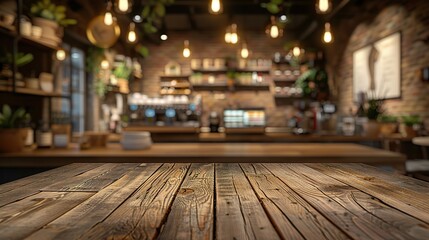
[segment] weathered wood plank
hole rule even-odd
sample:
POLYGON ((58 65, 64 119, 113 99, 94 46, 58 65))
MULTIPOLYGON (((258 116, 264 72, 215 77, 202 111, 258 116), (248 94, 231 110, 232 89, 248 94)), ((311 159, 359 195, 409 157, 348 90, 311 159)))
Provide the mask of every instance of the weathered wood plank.
POLYGON ((118 208, 102 222, 98 224, 80 237, 83 239, 121 239, 125 238, 134 239, 152 239, 156 237, 166 215, 177 192, 186 174, 189 164, 165 164, 160 168, 130 197, 118 208))
POLYGON ((323 189, 323 193, 346 208, 352 213, 369 222, 379 229, 389 233, 399 239, 407 239, 411 238, 418 239, 426 239, 429 234, 429 225, 426 224, 384 204, 372 196, 362 192, 361 191, 340 182, 322 173, 304 165, 294 165, 289 168, 296 172, 303 173, 306 179, 317 185, 319 189, 323 189))
POLYGON ((238 164, 216 164, 215 168, 216 196, 216 239, 280 239, 280 238, 263 209, 245 176, 238 164))
POLYGON ((385 203, 427 223, 429 223, 429 204, 427 191, 423 192, 414 191, 408 188, 403 187, 397 184, 382 180, 373 174, 368 174, 364 171, 357 171, 349 170, 346 164, 344 167, 338 164, 315 164, 313 165, 307 165, 335 179, 358 189, 379 199, 385 203))
POLYGON ((102 165, 103 164, 82 164, 72 164, 59 168, 58 168, 32 176, 2 185, 0 187, 1 194, 0 195, 0 207, 24 198, 40 192, 39 189, 64 179, 82 174, 93 169, 102 165))
MULTIPOLYGON (((426 194, 429 198, 429 192, 427 191, 429 187, 429 182, 422 181, 417 179, 406 176, 393 172, 389 172, 379 168, 365 164, 357 163, 347 163, 343 164, 329 164, 324 167, 329 167, 327 168, 334 167, 340 169, 348 169, 348 172, 353 173, 354 176, 360 175, 363 173, 373 176, 375 180, 386 182, 393 185, 415 191, 419 193, 426 194)), ((313 165, 309 164, 308 166, 312 167, 313 165)), ((314 166, 319 166, 321 165, 315 164, 314 166)))
POLYGON ((94 194, 92 193, 75 193, 53 192, 42 192, 0 208, 0 239, 22 239, 51 221, 57 218, 63 214, 84 201, 94 194))
POLYGON ((133 168, 138 166, 140 164, 134 163, 108 163, 77 176, 59 181, 51 185, 45 187, 40 190, 43 191, 98 191, 102 189, 109 184, 123 176, 126 172, 133 168))
POLYGON ((163 227, 158 239, 164 239, 168 240, 173 239, 193 239, 197 240, 202 239, 213 239, 214 199, 214 164, 210 163, 208 164, 194 163, 189 170, 187 175, 172 205, 170 213, 164 226, 163 227))
POLYGON ((363 212, 354 212, 348 208, 349 206, 343 206, 343 202, 337 202, 337 199, 332 198, 335 192, 339 195, 349 197, 351 188, 340 184, 333 179, 331 183, 326 185, 322 182, 316 180, 311 177, 314 172, 304 170, 314 170, 310 168, 297 170, 298 165, 288 164, 264 164, 268 169, 285 183, 327 218, 351 237, 358 239, 393 239, 397 238, 397 231, 395 235, 384 230, 395 230, 384 224, 377 221, 369 221, 362 216, 363 212), (380 231, 381 227, 384 231, 380 231))
POLYGON ((122 177, 81 204, 44 227, 38 231, 29 236, 30 239, 38 239, 42 240, 57 239, 77 239, 86 231, 87 231, 100 222, 101 222, 126 200, 137 189, 162 165, 160 164, 148 164, 147 166, 134 168, 122 177))
POLYGON ((276 228, 284 239, 347 239, 350 238, 340 230, 303 199, 269 171, 261 164, 240 164, 265 209, 276 228))

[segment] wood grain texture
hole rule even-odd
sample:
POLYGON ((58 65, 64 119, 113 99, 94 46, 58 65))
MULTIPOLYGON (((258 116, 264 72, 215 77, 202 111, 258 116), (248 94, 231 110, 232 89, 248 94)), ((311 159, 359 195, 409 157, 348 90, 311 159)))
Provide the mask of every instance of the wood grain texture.
POLYGON ((46 192, 42 192, 0 208, 0 239, 22 239, 51 221, 55 219, 84 201, 94 194, 92 193, 82 193, 46 192))
MULTIPOLYGON (((379 230, 379 227, 372 222, 361 218, 361 216, 349 210, 348 208, 329 196, 329 191, 336 191, 340 194, 348 193, 351 190, 346 186, 338 186, 335 184, 324 185, 319 183, 312 179, 310 174, 306 172, 301 172, 296 170, 294 165, 286 164, 275 164, 266 166, 293 190, 308 202, 327 218, 351 237, 357 239, 395 239, 389 232, 379 230)), ((386 229, 385 225, 382 226, 386 229)))
POLYGON ((145 162, 157 162, 161 163, 170 162, 194 163, 203 162, 214 162, 218 163, 223 162, 246 162, 250 163, 269 162, 286 162, 303 163, 314 162, 318 163, 323 162, 331 162, 344 163, 348 162, 374 164, 404 164, 406 158, 401 154, 354 144, 349 144, 339 143, 335 144, 293 143, 216 143, 208 144, 200 143, 157 143, 152 145, 150 149, 130 151, 124 151, 120 145, 116 144, 110 144, 106 149, 91 149, 83 151, 76 149, 63 149, 39 150, 32 152, 13 153, 0 155, 0 167, 23 166, 59 166, 77 162, 134 162, 138 163, 145 162))
POLYGON ((125 238, 132 239, 152 239, 156 237, 163 222, 170 208, 172 202, 187 172, 189 164, 165 164, 148 179, 144 183, 141 187, 106 219, 92 228, 81 237, 83 239, 121 239, 125 238))
POLYGON ((348 239, 348 236, 340 230, 297 194, 278 178, 269 171, 261 164, 240 164, 262 204, 276 228, 284 239, 348 239))
MULTIPOLYGON (((381 230, 391 235, 388 239, 408 239, 412 238, 419 239, 425 239, 421 234, 429 236, 429 225, 427 225, 422 222, 401 213, 399 211, 384 204, 372 196, 364 193, 348 185, 342 183, 318 171, 303 165, 295 165, 288 168, 296 172, 299 172, 307 180, 322 190, 325 195, 345 208, 352 214, 367 222, 377 230, 381 230)), ((387 236, 383 236, 385 239, 387 236)))
POLYGON ((49 185, 57 182, 61 179, 65 179, 79 175, 95 168, 103 164, 86 164, 78 163, 55 169, 22 179, 2 185, 0 185, 0 207, 32 195, 41 192, 38 190, 49 185))
POLYGON ((74 177, 65 179, 60 179, 55 183, 44 188, 40 190, 43 191, 99 191, 112 182, 116 180, 122 176, 131 168, 137 167, 140 164, 134 163, 107 163, 109 164, 104 164, 96 168, 84 173, 74 177))
POLYGON ((214 203, 214 164, 195 163, 191 165, 187 175, 173 203, 166 222, 158 238, 167 240, 172 239, 193 239, 197 240, 201 239, 213 239, 214 203))
MULTIPOLYGON (((429 199, 427 190, 422 192, 413 190, 391 182, 383 180, 372 174, 368 174, 364 171, 354 171, 347 168, 347 166, 343 166, 336 164, 313 164, 311 167, 330 176, 335 179, 358 189, 379 199, 385 203, 427 223, 429 223, 429 199)), ((420 180, 415 180, 417 184, 420 180)))
POLYGON ((75 208, 58 218, 41 229, 32 234, 29 238, 34 239, 46 240, 51 239, 78 239, 82 234, 101 222, 106 218, 140 187, 162 164, 148 164, 147 166, 139 167, 132 169, 124 176, 100 191, 84 202, 75 208))
POLYGON ((216 164, 215 172, 216 184, 216 239, 281 239, 278 235, 265 212, 238 164, 216 164))

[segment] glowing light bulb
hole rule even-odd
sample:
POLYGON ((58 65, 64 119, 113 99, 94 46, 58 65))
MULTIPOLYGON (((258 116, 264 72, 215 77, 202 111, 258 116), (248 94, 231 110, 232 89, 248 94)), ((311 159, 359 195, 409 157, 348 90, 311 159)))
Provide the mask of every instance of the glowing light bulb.
POLYGON ((301 54, 301 49, 297 46, 295 46, 292 51, 294 56, 297 57, 301 54))
POLYGON ((316 4, 316 8, 318 11, 318 12, 322 13, 326 13, 330 10, 331 6, 331 4, 329 0, 318 0, 318 3, 316 4))
POLYGON ((119 0, 118 3, 118 9, 122 12, 127 12, 129 8, 129 5, 128 0, 119 0))
POLYGON ((110 64, 109 63, 105 58, 100 64, 101 68, 105 70, 109 68, 110 64))
POLYGON ((135 30, 134 31, 135 26, 133 22, 131 23, 130 24, 130 28, 128 34, 128 41, 132 43, 133 43, 137 40, 137 36, 135 30))
POLYGON ((276 38, 279 37, 279 29, 276 25, 272 25, 270 29, 270 35, 272 38, 276 38))
POLYGON ((189 48, 189 41, 187 40, 185 40, 184 43, 183 56, 186 58, 190 57, 191 53, 190 49, 189 48))
POLYGON ((164 41, 168 39, 168 36, 166 34, 162 34, 160 37, 160 39, 164 41))
POLYGON ((248 52, 247 46, 244 42, 240 53, 242 58, 246 59, 249 55, 249 50, 248 52))
POLYGON ((222 13, 222 4, 220 0, 212 0, 209 7, 209 12, 212 14, 218 14, 222 13))
POLYGON ((330 25, 329 23, 325 23, 325 31, 323 37, 323 41, 326 43, 331 43, 333 39, 332 34, 330 29, 330 25))
POLYGON ((230 32, 226 32, 225 35, 224 39, 225 37, 225 42, 227 43, 231 43, 231 33, 230 32))
POLYGON ((109 11, 107 11, 104 16, 104 23, 109 26, 113 24, 113 17, 111 12, 109 11))
POLYGON ((57 60, 61 61, 65 60, 66 56, 66 53, 64 49, 59 49, 57 50, 55 55, 57 60))
POLYGON ((231 34, 230 41, 231 39, 230 43, 234 44, 238 43, 237 25, 236 24, 232 24, 231 27, 231 34))

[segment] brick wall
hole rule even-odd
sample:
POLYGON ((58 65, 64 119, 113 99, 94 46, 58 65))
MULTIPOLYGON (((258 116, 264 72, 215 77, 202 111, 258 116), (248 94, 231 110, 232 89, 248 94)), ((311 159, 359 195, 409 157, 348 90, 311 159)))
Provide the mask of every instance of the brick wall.
POLYGON ((393 1, 373 1, 365 6, 362 10, 363 17, 355 20, 349 20, 343 23, 337 25, 337 32, 343 41, 337 41, 338 47, 332 46, 337 49, 345 49, 342 55, 338 58, 339 52, 334 53, 332 50, 328 56, 328 61, 335 74, 335 80, 337 87, 337 99, 339 103, 341 112, 346 113, 351 107, 355 107, 352 98, 352 81, 353 77, 352 72, 353 66, 352 64, 353 52, 379 39, 396 32, 401 31, 401 92, 402 98, 385 101, 385 108, 389 114, 418 114, 425 118, 429 118, 429 83, 423 83, 420 79, 419 72, 421 68, 429 66, 429 45, 419 40, 429 37, 429 1, 425 0, 407 1, 402 5, 394 4, 393 1), (347 41, 342 35, 346 35, 340 31, 352 27, 356 26, 347 41))
MULTIPOLYGON (((223 58, 231 56, 237 56, 240 46, 234 46, 226 44, 223 39, 223 32, 196 31, 181 31, 179 32, 169 32, 167 41, 158 46, 154 45, 149 45, 150 56, 142 62, 144 79, 140 83, 135 83, 133 87, 135 91, 139 91, 150 96, 154 96, 158 95, 160 88, 160 80, 159 76, 164 74, 164 67, 169 61, 173 60, 179 63, 182 68, 182 74, 191 74, 190 62, 192 58, 223 58), (187 59, 182 56, 183 45, 184 39, 189 40, 192 53, 191 57, 187 59)), ((276 106, 273 96, 274 87, 272 84, 269 91, 240 91, 232 92, 228 91, 218 92, 203 91, 193 92, 202 94, 203 100, 203 109, 202 124, 208 126, 208 114, 212 111, 216 111, 220 114, 224 108, 235 107, 265 107, 268 118, 267 126, 285 126, 288 106, 276 106), (215 93, 221 93, 226 94, 224 98, 215 97, 215 93)), ((278 51, 284 53, 283 46, 285 39, 278 40, 270 39, 262 32, 245 32, 244 36, 251 54, 249 58, 258 58, 271 59, 274 53, 278 51)))

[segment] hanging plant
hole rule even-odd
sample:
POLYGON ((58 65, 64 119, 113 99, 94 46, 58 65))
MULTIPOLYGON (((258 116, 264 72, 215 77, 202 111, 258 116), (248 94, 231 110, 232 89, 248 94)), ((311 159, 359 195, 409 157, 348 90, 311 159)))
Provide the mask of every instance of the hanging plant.
POLYGON ((329 96, 329 92, 328 77, 326 72, 322 69, 312 68, 301 74, 301 76, 295 81, 295 86, 302 89, 303 95, 304 97, 308 97, 312 99, 321 101, 323 100, 327 100, 329 96))
POLYGON ((143 29, 145 33, 150 34, 156 33, 158 31, 162 24, 162 20, 164 17, 166 13, 166 6, 173 4, 175 0, 149 0, 143 9, 141 14, 144 21, 143 24, 143 29))

